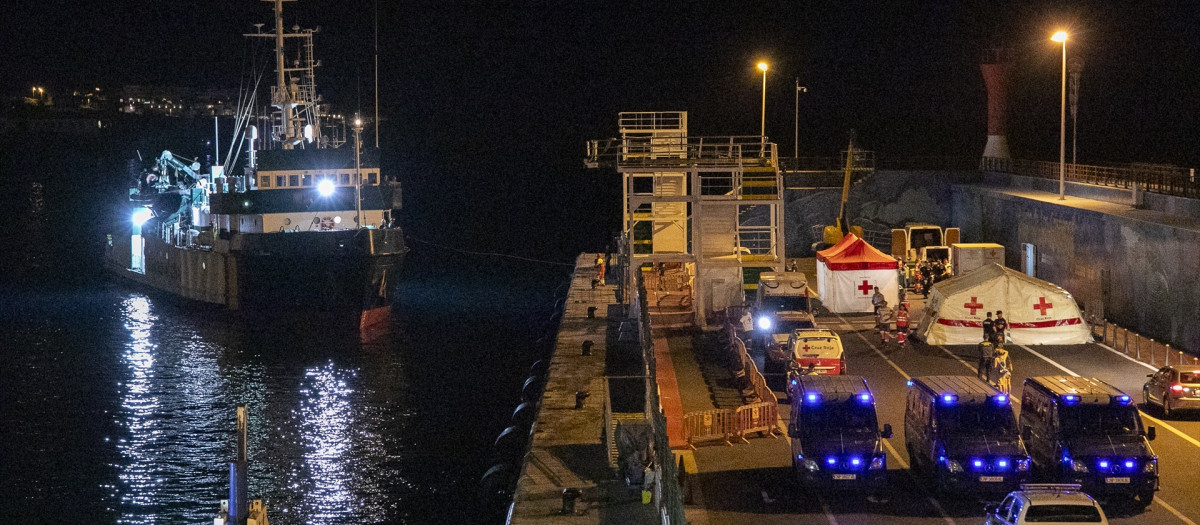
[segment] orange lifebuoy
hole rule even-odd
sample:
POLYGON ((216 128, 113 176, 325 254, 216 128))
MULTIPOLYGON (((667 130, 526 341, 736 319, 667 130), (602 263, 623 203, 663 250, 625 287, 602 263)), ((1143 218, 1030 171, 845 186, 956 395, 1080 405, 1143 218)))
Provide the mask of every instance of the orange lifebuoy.
POLYGON ((334 228, 335 224, 333 217, 322 217, 320 221, 320 229, 324 231, 325 230, 331 230, 334 228))

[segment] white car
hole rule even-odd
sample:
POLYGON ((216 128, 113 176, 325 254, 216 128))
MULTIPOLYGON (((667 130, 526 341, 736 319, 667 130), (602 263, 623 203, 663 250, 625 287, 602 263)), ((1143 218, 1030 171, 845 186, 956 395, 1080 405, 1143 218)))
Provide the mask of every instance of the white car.
POLYGON ((985 511, 987 516, 986 525, 1011 525, 1033 523, 1048 525, 1075 523, 1109 523, 1100 505, 1089 495, 1081 491, 1079 484, 1022 484, 1020 490, 1009 493, 999 505, 989 504, 985 511))

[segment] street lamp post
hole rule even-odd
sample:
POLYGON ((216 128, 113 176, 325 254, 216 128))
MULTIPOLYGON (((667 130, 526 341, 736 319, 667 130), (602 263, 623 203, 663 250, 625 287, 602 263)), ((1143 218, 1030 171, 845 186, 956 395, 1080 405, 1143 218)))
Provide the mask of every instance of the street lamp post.
POLYGON ((762 140, 765 144, 765 105, 766 99, 765 95, 766 83, 766 75, 768 68, 768 64, 765 62, 760 62, 756 65, 763 72, 762 89, 762 114, 760 132, 760 136, 762 140))
POLYGON ((807 91, 806 87, 799 85, 798 76, 795 80, 795 110, 794 151, 794 155, 798 160, 798 101, 799 93, 807 91))
POLYGON ((1079 98, 1079 94, 1080 78, 1083 66, 1083 60, 1080 56, 1076 55, 1071 58, 1068 66, 1071 81, 1070 92, 1070 109, 1073 121, 1072 129, 1073 133, 1072 159, 1073 175, 1076 169, 1077 137, 1077 114, 1079 98))
POLYGON ((363 121, 357 114, 353 124, 353 129, 355 133, 355 192, 356 219, 357 227, 361 228, 364 222, 362 217, 361 200, 361 187, 362 183, 360 155, 361 153, 361 132, 363 128, 363 121))
POLYGON ((1051 37, 1052 41, 1058 42, 1062 42, 1062 61, 1060 115, 1060 190, 1059 200, 1065 200, 1065 123, 1066 101, 1066 45, 1068 34, 1064 31, 1058 31, 1051 37))

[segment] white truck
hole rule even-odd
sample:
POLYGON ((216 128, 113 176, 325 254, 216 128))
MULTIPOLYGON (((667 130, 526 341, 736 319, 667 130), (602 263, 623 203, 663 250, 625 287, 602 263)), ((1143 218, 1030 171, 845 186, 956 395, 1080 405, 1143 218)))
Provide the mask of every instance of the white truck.
POLYGON ((950 246, 950 267, 952 276, 958 276, 991 263, 994 263, 1005 266, 1005 246, 995 243, 955 243, 950 246))
POLYGON ((920 223, 911 223, 902 228, 892 229, 891 256, 902 259, 909 265, 914 265, 919 261, 935 259, 944 259, 948 254, 950 244, 958 243, 960 236, 960 229, 953 227, 944 229, 936 225, 920 223))

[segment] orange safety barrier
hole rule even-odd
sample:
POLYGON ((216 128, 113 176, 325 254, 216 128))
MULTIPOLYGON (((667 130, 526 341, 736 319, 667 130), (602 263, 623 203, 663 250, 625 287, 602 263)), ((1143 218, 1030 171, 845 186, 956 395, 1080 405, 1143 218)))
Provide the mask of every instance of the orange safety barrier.
POLYGON ((735 432, 735 422, 734 411, 726 409, 714 409, 704 411, 688 413, 683 416, 683 425, 686 444, 690 449, 695 450, 694 442, 720 438, 725 445, 731 446, 730 438, 735 432))
POLYGON ((775 438, 776 424, 778 417, 778 401, 765 401, 741 406, 734 411, 735 427, 735 435, 739 440, 748 443, 744 435, 752 432, 767 433, 775 438))

